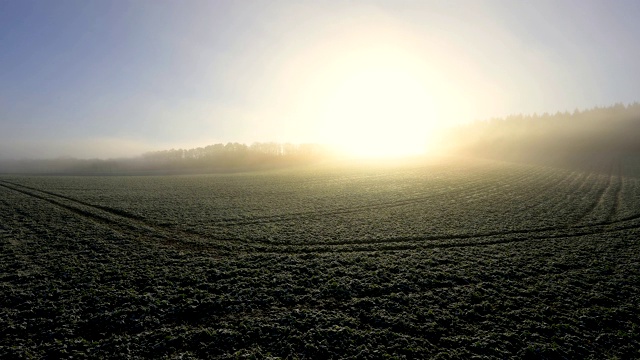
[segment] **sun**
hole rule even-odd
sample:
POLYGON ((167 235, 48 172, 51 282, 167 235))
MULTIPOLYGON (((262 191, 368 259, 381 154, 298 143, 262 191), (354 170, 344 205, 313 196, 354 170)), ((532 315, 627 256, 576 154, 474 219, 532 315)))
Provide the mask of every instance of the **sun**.
POLYGON ((434 85, 429 79, 429 75, 417 60, 395 49, 388 48, 363 51, 345 56, 347 60, 335 67, 325 80, 320 110, 320 135, 325 142, 352 156, 363 157, 393 157, 422 154, 428 151, 431 136, 438 128, 438 107, 435 102, 434 85))
POLYGON ((326 104, 324 135, 332 144, 351 155, 362 157, 388 157, 419 154, 425 152, 429 135, 436 115, 429 90, 415 75, 399 67, 375 66, 357 70, 347 75, 337 83, 326 104))
POLYGON ((479 88, 474 81, 466 81, 465 72, 470 71, 460 57, 452 53, 431 51, 431 47, 425 45, 425 40, 415 36, 398 24, 391 23, 386 26, 363 25, 356 28, 346 28, 337 36, 332 36, 294 57, 288 62, 282 77, 287 91, 275 94, 272 103, 278 105, 276 114, 282 114, 292 134, 301 134, 300 138, 329 145, 351 156, 374 158, 424 154, 437 155, 446 152, 442 134, 452 125, 466 120, 474 110, 469 99, 480 96, 471 90, 479 88))

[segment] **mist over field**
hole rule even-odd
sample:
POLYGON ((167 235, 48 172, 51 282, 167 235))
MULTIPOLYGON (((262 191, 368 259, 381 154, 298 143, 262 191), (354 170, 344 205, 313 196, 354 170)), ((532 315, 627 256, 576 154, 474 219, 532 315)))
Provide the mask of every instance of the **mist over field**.
POLYGON ((136 157, 149 152, 177 149, 193 149, 218 144, 237 143, 322 144, 354 157, 373 158, 439 154, 451 139, 442 144, 441 134, 455 127, 520 113, 525 117, 547 113, 582 111, 638 101, 640 74, 635 70, 640 47, 636 40, 638 4, 627 0, 615 4, 592 0, 577 5, 570 1, 544 1, 533 4, 519 4, 496 0, 458 2, 369 1, 345 4, 337 3, 258 2, 251 5, 231 2, 194 2, 184 5, 166 1, 155 4, 146 1, 121 3, 68 1, 62 4, 12 0, 1 3, 0 112, 0 160, 77 158, 82 160, 136 157))
MULTIPOLYGON (((448 157, 453 163, 460 157, 472 157, 586 170, 590 170, 604 163, 625 163, 629 171, 627 175, 635 174, 640 166, 640 144, 637 140, 640 133, 640 103, 625 105, 619 103, 611 106, 562 112, 526 115, 520 114, 474 122, 444 130, 433 141, 438 144, 438 151, 410 156, 427 160, 448 157)), ((189 149, 172 149, 147 152, 135 157, 112 159, 79 159, 73 158, 8 160, 0 161, 0 173, 89 175, 180 174, 251 171, 316 164, 320 162, 359 161, 363 159, 338 148, 320 144, 256 143, 249 145, 238 143, 215 144, 189 149)), ((386 161, 399 161, 406 156, 386 157, 386 161)), ((378 148, 382 150, 394 144, 381 143, 378 148)), ((368 159, 382 161, 383 158, 374 157, 368 159)))
POLYGON ((498 0, 450 1, 155 1, 0 0, 0 358, 169 359, 640 359, 640 71, 640 3, 636 1, 563 0, 520 2, 498 0))
POLYGON ((640 146, 637 140, 640 133, 640 104, 634 103, 629 105, 617 104, 606 107, 598 107, 586 110, 576 109, 572 112, 563 112, 526 115, 522 114, 475 123, 453 130, 450 136, 452 146, 455 152, 475 156, 518 162, 532 163, 551 166, 558 166, 577 169, 587 169, 595 163, 617 163, 624 160, 631 167, 637 167, 640 159, 640 146))

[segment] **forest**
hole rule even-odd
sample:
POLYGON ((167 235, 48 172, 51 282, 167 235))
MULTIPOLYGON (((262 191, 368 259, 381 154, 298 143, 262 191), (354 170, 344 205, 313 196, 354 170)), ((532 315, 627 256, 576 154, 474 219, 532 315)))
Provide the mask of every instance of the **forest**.
POLYGON ((502 160, 568 167, 590 167, 594 161, 624 160, 630 164, 637 163, 636 159, 640 158, 640 144, 638 140, 640 132, 640 103, 636 102, 628 105, 619 103, 606 107, 597 107, 587 110, 575 110, 571 113, 566 111, 553 114, 514 115, 477 122, 454 129, 448 135, 450 145, 456 153, 502 160))

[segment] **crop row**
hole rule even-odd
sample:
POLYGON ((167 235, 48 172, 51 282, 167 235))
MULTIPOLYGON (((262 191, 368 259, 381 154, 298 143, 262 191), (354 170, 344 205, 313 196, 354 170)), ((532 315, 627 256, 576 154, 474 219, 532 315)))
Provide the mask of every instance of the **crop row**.
POLYGON ((532 166, 492 163, 479 168, 474 164, 435 168, 421 167, 370 170, 356 169, 334 178, 325 175, 322 181, 313 179, 320 170, 315 169, 299 172, 277 172, 260 178, 253 174, 176 177, 97 177, 23 178, 2 180, 5 186, 72 206, 90 214, 108 217, 114 221, 145 228, 167 237, 193 238, 200 242, 234 241, 238 243, 292 245, 398 242, 404 239, 462 239, 493 234, 534 233, 604 224, 637 217, 640 187, 638 179, 623 177, 615 167, 607 174, 589 173, 532 166))
POLYGON ((640 281, 638 228, 619 229, 615 232, 500 243, 481 246, 418 248, 400 251, 293 253, 260 252, 204 253, 195 248, 162 246, 149 234, 86 216, 59 205, 6 187, 0 187, 0 288, 0 358, 56 357, 97 358, 235 358, 239 357, 326 358, 469 358, 482 356, 494 358, 517 357, 575 358, 636 357, 640 346, 640 293, 636 284, 640 281))
POLYGON ((0 358, 236 358, 240 357, 337 358, 633 358, 640 357, 640 266, 639 180, 624 176, 624 171, 584 172, 487 162, 370 169, 309 169, 304 171, 179 177, 2 177, 0 183, 0 358))

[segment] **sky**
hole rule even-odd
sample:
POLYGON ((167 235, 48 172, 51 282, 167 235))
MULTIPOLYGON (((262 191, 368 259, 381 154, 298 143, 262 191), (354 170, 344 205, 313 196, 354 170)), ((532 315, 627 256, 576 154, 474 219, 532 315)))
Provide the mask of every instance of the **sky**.
POLYGON ((0 1, 0 159, 75 157, 80 158, 106 158, 131 156, 154 150, 205 146, 213 143, 270 141, 300 143, 324 143, 367 154, 419 152, 436 146, 434 135, 450 126, 495 117, 590 108, 640 100, 640 21, 640 1, 549 0, 523 1, 474 0, 428 1, 195 1, 132 0, 104 1, 62 0, 51 1, 5 0, 0 1))

